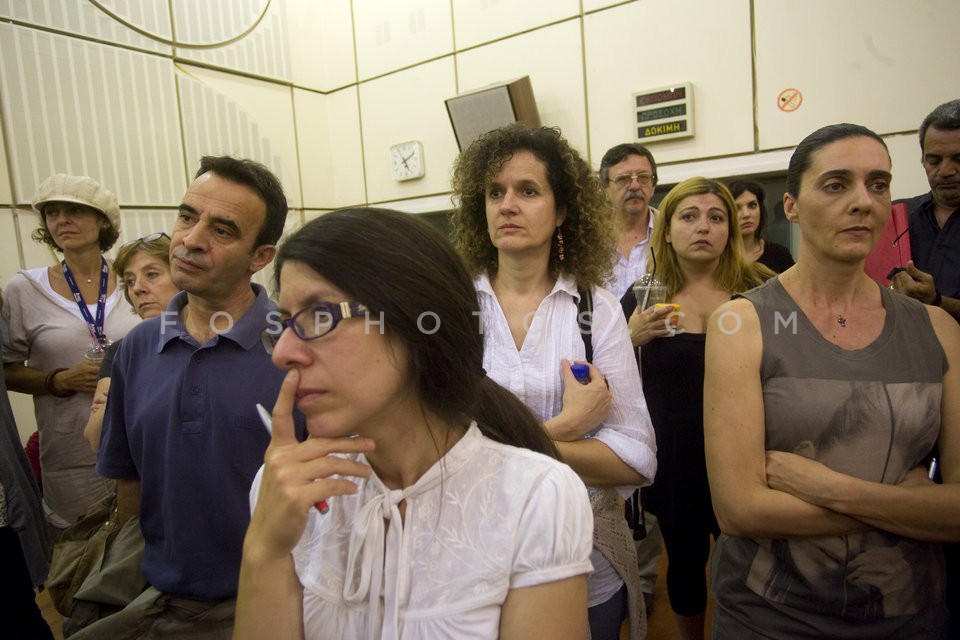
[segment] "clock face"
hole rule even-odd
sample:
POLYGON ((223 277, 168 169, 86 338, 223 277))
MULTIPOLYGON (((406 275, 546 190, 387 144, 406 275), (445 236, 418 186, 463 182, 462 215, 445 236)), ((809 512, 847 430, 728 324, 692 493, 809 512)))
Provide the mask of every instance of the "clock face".
POLYGON ((392 146, 390 150, 392 175, 395 180, 402 181, 423 177, 425 171, 422 154, 422 144, 418 141, 410 141, 392 146))

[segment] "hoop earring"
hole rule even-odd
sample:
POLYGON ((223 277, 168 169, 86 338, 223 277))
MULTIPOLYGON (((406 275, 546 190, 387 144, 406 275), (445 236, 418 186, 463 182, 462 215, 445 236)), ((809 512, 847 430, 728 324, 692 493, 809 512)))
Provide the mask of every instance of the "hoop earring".
POLYGON ((565 259, 564 250, 564 242, 561 228, 557 227, 557 253, 558 261, 562 263, 565 259))

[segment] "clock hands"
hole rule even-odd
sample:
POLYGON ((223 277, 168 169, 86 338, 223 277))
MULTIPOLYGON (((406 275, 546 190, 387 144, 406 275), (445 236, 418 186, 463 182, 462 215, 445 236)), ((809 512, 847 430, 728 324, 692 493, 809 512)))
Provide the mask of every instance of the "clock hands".
POLYGON ((390 148, 392 170, 394 179, 401 181, 422 177, 424 174, 421 144, 418 141, 396 144, 390 148))

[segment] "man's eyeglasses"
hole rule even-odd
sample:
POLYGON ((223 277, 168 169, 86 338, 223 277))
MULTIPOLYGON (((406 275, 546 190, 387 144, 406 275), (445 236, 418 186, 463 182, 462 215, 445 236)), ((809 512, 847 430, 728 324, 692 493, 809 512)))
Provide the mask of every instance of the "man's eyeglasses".
POLYGON ((648 187, 653 185, 654 178, 651 174, 643 173, 632 173, 630 174, 622 174, 612 178, 608 181, 614 184, 617 188, 622 189, 631 185, 635 179, 642 187, 648 187))
POLYGON ((149 244, 163 239, 170 240, 170 236, 164 232, 154 232, 146 235, 135 240, 130 241, 120 246, 119 249, 135 245, 144 244, 149 244))
POLYGON ((263 331, 261 335, 261 341, 268 354, 272 354, 276 344, 285 329, 292 329, 297 337, 304 341, 310 341, 321 337, 331 332, 342 319, 364 316, 368 311, 366 306, 357 302, 317 302, 306 307, 297 312, 290 317, 279 321, 272 321, 272 325, 263 331))

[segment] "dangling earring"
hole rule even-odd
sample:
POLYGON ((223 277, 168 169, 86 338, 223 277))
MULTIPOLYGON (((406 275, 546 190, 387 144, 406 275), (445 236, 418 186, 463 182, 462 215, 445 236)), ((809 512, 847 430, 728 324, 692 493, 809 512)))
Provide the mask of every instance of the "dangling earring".
POLYGON ((557 253, 558 261, 562 263, 565 259, 564 250, 564 242, 561 228, 557 227, 557 253))

